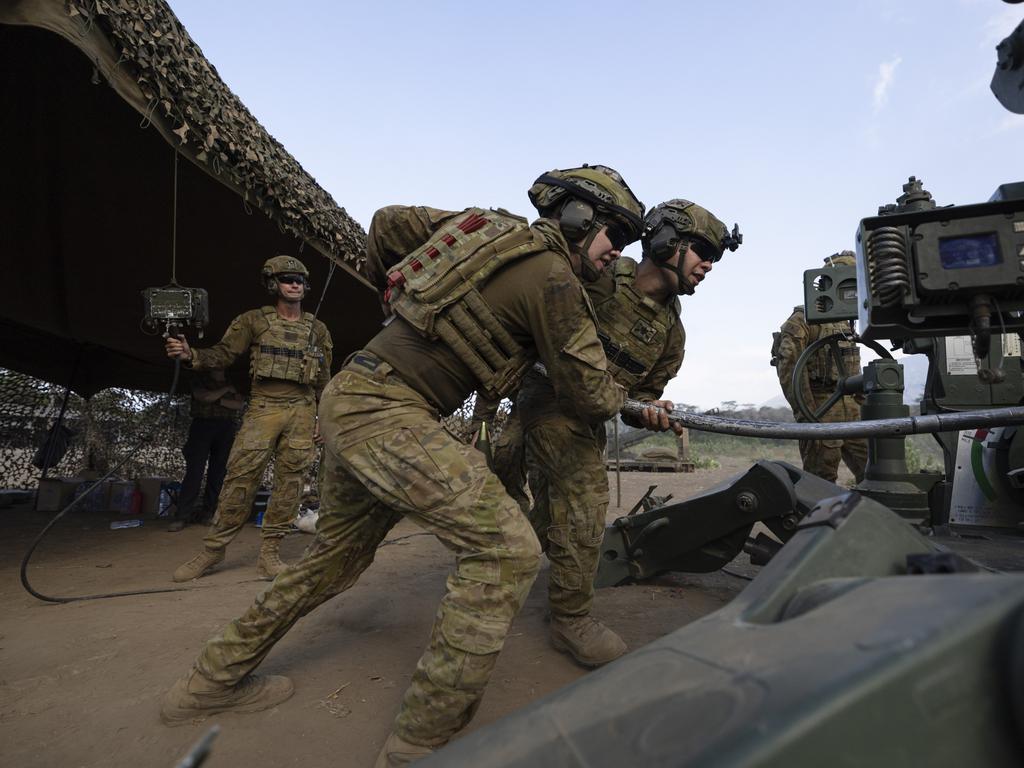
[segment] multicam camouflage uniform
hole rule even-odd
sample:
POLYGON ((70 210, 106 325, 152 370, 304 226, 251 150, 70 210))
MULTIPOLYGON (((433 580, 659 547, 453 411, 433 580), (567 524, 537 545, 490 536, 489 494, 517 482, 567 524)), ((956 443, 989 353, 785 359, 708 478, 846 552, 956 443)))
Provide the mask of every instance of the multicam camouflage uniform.
MULTIPOLYGON (((798 422, 807 421, 799 410, 793 388, 793 372, 797 361, 808 345, 821 338, 837 333, 849 334, 849 326, 843 323, 807 324, 803 307, 796 307, 792 315, 782 326, 775 358, 780 384, 798 422)), ((859 439, 801 440, 799 446, 804 470, 832 482, 837 480, 839 461, 843 459, 859 483, 863 479, 867 458, 867 439, 859 439)), ((837 370, 828 347, 822 347, 810 360, 799 383, 805 404, 813 411, 826 402, 835 389, 837 382, 837 370)), ((828 423, 860 420, 860 404, 853 396, 845 396, 820 417, 820 421, 828 423)), ((840 345, 846 370, 844 376, 859 374, 861 370, 859 352, 856 343, 841 341, 840 345)))
MULTIPOLYGON (((398 316, 361 351, 354 354, 326 388, 320 408, 327 467, 317 534, 302 561, 287 568, 253 606, 203 649, 195 668, 204 679, 234 686, 257 665, 297 619, 355 582, 391 526, 404 514, 441 539, 456 555, 456 566, 438 610, 430 640, 405 695, 393 734, 409 743, 428 747, 444 743, 472 718, 512 621, 536 576, 540 547, 527 521, 487 467, 482 453, 455 438, 438 423, 439 415, 453 412, 482 381, 448 343, 426 337, 412 323, 453 317, 455 309, 410 321, 392 298, 398 316)), ((569 248, 556 223, 543 218, 529 227, 514 225, 530 245, 476 292, 502 327, 523 350, 521 371, 538 358, 547 365, 556 392, 572 392, 576 411, 585 422, 601 422, 621 408, 624 393, 611 380, 585 295, 570 266, 569 248)), ((449 226, 471 220, 509 224, 507 213, 474 211, 458 213, 395 206, 376 212, 369 234, 369 258, 383 265, 419 246, 405 261, 451 245, 462 237, 449 226)), ((517 377, 507 377, 498 396, 514 388, 517 377)))
POLYGON ((330 375, 332 340, 326 326, 307 312, 297 321, 282 319, 274 307, 266 306, 245 313, 235 318, 221 340, 214 347, 192 350, 192 367, 196 369, 225 368, 246 352, 250 352, 252 383, 250 399, 230 454, 223 489, 218 500, 217 515, 203 543, 209 552, 222 552, 247 522, 264 471, 271 458, 275 459, 272 496, 264 514, 262 536, 264 540, 282 538, 288 531, 297 511, 304 473, 314 458, 313 440, 316 402, 330 375), (311 331, 314 339, 316 375, 309 381, 307 353, 311 331))
MULTIPOLYGON (((525 435, 526 459, 534 504, 529 517, 551 563, 549 600, 553 616, 585 616, 590 612, 594 596, 593 584, 609 501, 604 455, 605 437, 604 426, 585 423, 571 413, 571 394, 558 398, 545 378, 532 372, 524 381, 517 401, 525 435)), ((623 256, 595 282, 587 284, 587 291, 594 304, 609 370, 630 397, 645 401, 659 400, 667 383, 676 375, 684 356, 685 333, 679 317, 679 300, 660 305, 635 289, 636 262, 623 256)))

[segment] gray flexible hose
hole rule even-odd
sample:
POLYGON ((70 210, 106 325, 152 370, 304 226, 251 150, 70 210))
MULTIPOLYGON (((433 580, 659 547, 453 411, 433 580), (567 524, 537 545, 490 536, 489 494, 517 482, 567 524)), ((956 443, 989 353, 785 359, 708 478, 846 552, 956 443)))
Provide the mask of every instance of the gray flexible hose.
MULTIPOLYGON (((851 422, 827 423, 789 423, 727 418, 680 411, 670 411, 669 420, 688 428, 715 433, 764 438, 821 440, 867 437, 896 437, 905 435, 957 431, 961 430, 1024 424, 1024 407, 1012 407, 851 422)), ((621 413, 637 417, 646 406, 639 401, 627 399, 621 413)))
MULTIPOLYGON (((1011 407, 904 417, 900 418, 831 423, 791 423, 727 418, 674 410, 669 413, 669 421, 696 430, 747 437, 805 440, 840 439, 866 437, 890 437, 1024 424, 1024 406, 1011 407)), ((620 412, 624 415, 639 417, 641 412, 650 405, 628 398, 620 412)), ((547 372, 543 364, 538 362, 532 368, 545 377, 547 372)))

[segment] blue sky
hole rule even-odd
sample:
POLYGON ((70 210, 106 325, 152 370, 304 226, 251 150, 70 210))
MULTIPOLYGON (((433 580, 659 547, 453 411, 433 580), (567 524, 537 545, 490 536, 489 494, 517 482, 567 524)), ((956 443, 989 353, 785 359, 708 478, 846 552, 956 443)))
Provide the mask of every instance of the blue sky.
MULTIPOLYGON (((707 408, 727 400, 762 404, 780 393, 774 369, 768 365, 771 335, 801 300, 801 273, 837 250, 852 247, 858 221, 897 197, 909 175, 917 175, 941 205, 984 201, 1000 183, 1024 179, 1024 117, 1005 112, 989 91, 997 44, 1024 18, 1024 7, 991 0, 850 0, 844 3, 731 1, 506 3, 424 2, 358 3, 170 0, 170 5, 220 74, 261 122, 364 228, 377 208, 394 202, 460 209, 468 205, 501 206, 530 216, 526 190, 538 174, 551 168, 601 162, 617 168, 648 206, 675 196, 695 200, 744 232, 744 246, 721 261, 682 309, 687 333, 686 361, 665 396, 707 408)), ((625 251, 639 259, 638 243, 625 251)))

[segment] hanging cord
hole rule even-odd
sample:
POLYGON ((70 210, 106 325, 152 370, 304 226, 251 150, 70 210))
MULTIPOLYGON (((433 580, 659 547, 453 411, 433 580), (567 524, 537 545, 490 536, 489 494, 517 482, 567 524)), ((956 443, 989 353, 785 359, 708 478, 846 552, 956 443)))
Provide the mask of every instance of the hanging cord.
MULTIPOLYGON (((56 597, 43 594, 34 589, 29 582, 27 574, 28 565, 32 555, 51 528, 97 487, 115 474, 144 445, 150 441, 151 437, 148 433, 135 445, 103 476, 94 482, 82 493, 63 508, 42 530, 33 541, 21 562, 20 579, 25 590, 38 599, 46 602, 63 603, 127 596, 187 591, 193 588, 181 587, 116 592, 82 596, 56 597)), ((174 149, 172 217, 172 253, 171 276, 172 284, 176 286, 176 238, 178 183, 178 151, 174 149)), ((181 360, 175 357, 172 382, 164 403, 162 417, 172 413, 171 427, 176 421, 177 412, 173 407, 173 401, 180 378, 181 360)), ((58 421, 62 420, 70 393, 70 382, 58 421)), ((81 354, 76 359, 72 380, 75 375, 81 354)), ((167 335, 171 333, 171 327, 167 326, 167 335)), ((155 427, 162 426, 159 419, 155 427)))
POLYGON ((176 243, 177 221, 178 181, 179 154, 175 149, 174 153, 173 180, 172 211, 172 244, 171 285, 177 285, 176 274, 176 243))
MULTIPOLYGON (((313 313, 313 321, 317 319, 329 285, 333 276, 337 264, 332 257, 327 278, 326 277, 322 292, 315 309, 313 313)), ((315 345, 315 331, 316 329, 315 322, 310 324, 309 335, 307 339, 307 349, 312 349, 315 345)))
POLYGON ((314 318, 317 318, 326 294, 327 290, 332 278, 337 265, 337 264, 332 257, 327 278, 326 278, 323 289, 315 310, 313 314, 314 318))

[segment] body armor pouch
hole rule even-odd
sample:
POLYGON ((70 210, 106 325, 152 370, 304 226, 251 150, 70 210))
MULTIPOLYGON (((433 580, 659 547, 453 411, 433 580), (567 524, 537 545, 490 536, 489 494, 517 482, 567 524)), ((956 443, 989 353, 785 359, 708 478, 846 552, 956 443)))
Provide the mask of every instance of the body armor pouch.
POLYGON ((669 308, 656 302, 635 289, 636 263, 629 259, 619 259, 614 266, 614 292, 595 307, 599 329, 598 335, 605 350, 609 371, 617 382, 629 391, 640 382, 662 355, 667 341, 671 323, 678 322, 670 314, 669 308))
POLYGON ((306 385, 315 381, 324 360, 324 353, 316 333, 313 315, 305 312, 298 324, 281 319, 274 307, 264 307, 262 311, 268 327, 259 337, 251 348, 251 373, 254 380, 266 378, 290 381, 306 385))
POLYGON ((503 397, 512 392, 534 361, 535 355, 524 348, 509 334, 479 291, 498 270, 515 259, 547 249, 544 241, 530 229, 526 220, 506 212, 472 208, 440 227, 429 240, 407 256, 389 272, 385 297, 394 311, 426 338, 442 340, 479 380, 482 390, 490 396, 503 397))

